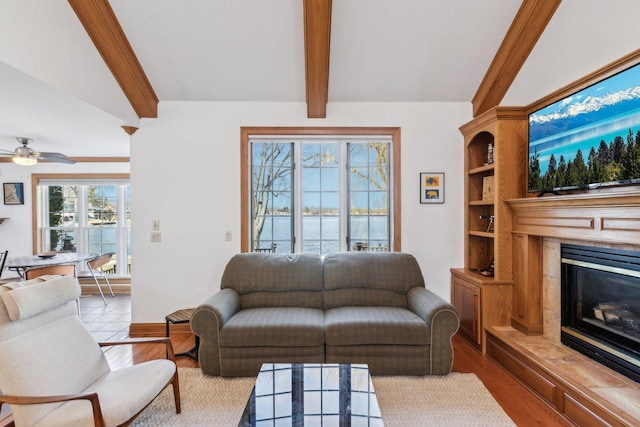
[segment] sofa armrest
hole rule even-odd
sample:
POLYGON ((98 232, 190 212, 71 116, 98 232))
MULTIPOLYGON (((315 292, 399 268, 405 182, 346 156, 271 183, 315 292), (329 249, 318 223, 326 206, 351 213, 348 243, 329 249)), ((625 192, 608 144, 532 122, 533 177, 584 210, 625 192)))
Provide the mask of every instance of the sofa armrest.
POLYGON ((414 287, 407 294, 408 307, 412 311, 426 322, 430 329, 431 335, 431 361, 430 374, 437 375, 445 375, 449 373, 452 368, 453 360, 453 347, 451 341, 452 336, 456 333, 459 327, 459 317, 454 307, 443 299, 425 288, 419 287, 414 287))
POLYGON ((220 358, 219 333, 224 325, 240 308, 240 302, 239 295, 236 291, 227 288, 220 291, 212 296, 194 310, 190 322, 191 329, 200 339, 200 343, 198 355, 199 364, 204 374, 211 375, 220 375, 220 358))

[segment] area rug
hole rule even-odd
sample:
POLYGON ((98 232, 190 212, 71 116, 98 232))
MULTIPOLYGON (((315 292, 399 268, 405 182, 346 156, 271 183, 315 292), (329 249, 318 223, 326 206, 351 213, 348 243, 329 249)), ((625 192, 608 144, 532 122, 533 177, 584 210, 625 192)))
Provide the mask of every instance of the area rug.
MULTIPOLYGON (((446 376, 406 377, 373 377, 373 383, 385 425, 390 427, 419 426, 511 426, 515 425, 476 376, 470 373, 452 373, 446 376)), ((225 378, 204 376, 198 368, 179 368, 182 409, 182 414, 176 414, 171 387, 165 390, 136 420, 132 425, 137 427, 168 426, 181 426, 236 427, 238 423, 254 384, 255 378, 225 378)))

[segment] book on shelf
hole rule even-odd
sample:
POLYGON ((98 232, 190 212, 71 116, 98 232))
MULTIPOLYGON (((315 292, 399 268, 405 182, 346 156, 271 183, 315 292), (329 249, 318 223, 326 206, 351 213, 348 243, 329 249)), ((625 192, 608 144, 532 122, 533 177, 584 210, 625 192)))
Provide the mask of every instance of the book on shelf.
POLYGON ((483 183, 482 200, 493 200, 494 198, 494 176, 488 176, 483 178, 483 183))

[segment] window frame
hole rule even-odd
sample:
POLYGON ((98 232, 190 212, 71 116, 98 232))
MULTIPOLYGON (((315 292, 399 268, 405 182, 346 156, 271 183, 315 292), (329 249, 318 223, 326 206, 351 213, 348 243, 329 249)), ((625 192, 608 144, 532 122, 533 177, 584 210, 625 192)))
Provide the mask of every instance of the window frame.
POLYGON ((400 178, 401 150, 400 127, 241 127, 241 139, 240 143, 241 155, 241 252, 249 252, 251 244, 251 157, 250 141, 251 137, 263 138, 271 136, 281 138, 301 136, 332 137, 367 136, 373 137, 378 136, 385 137, 391 140, 392 161, 391 168, 392 179, 391 196, 391 251, 401 252, 401 183, 400 178))
MULTIPOLYGON (((130 185, 130 174, 126 173, 117 173, 115 174, 33 174, 31 182, 32 206, 32 246, 34 254, 40 252, 43 242, 41 230, 42 228, 41 224, 39 192, 38 187, 47 183, 47 181, 68 181, 69 185, 74 185, 74 181, 78 185, 85 185, 89 182, 104 181, 98 185, 109 185, 111 181, 129 181, 130 185)), ((120 278, 130 280, 130 274, 114 276, 114 283, 120 278)), ((129 233, 131 233, 131 227, 129 227, 129 233)), ((123 230, 118 230, 119 234, 123 230)))

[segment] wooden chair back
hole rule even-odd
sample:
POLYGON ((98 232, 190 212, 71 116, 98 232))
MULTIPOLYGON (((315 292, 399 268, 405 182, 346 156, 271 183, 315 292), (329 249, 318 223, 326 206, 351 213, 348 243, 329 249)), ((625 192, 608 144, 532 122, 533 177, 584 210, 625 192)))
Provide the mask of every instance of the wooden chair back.
POLYGON ((61 265, 56 265, 33 268, 25 271, 24 278, 27 280, 33 279, 41 276, 48 275, 65 275, 69 276, 76 277, 76 266, 73 264, 65 264, 61 265))
POLYGON ((110 252, 101 255, 87 262, 89 269, 93 270, 97 270, 101 268, 101 267, 111 261, 112 258, 115 253, 114 252, 110 252))

